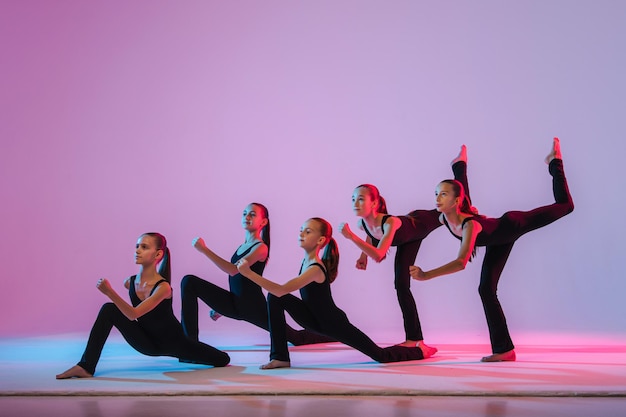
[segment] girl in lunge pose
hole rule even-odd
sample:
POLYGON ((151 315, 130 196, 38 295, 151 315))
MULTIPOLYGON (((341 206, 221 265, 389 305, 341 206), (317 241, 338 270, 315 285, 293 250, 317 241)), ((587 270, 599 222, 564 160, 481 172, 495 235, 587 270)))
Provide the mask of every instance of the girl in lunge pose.
MULTIPOLYGON (((270 244, 270 222, 267 207, 258 203, 251 203, 243 210, 242 225, 245 231, 245 242, 236 250, 229 261, 222 258, 209 249, 202 238, 195 238, 192 245, 229 276, 229 291, 193 275, 186 275, 181 282, 182 304, 182 324, 187 336, 197 341, 199 336, 198 319, 198 298, 212 308, 211 314, 215 321, 221 315, 238 320, 243 320, 269 331, 269 325, 266 299, 260 286, 240 274, 234 264, 245 258, 255 273, 262 274, 269 258, 270 244)), ((295 345, 330 342, 334 340, 306 330, 296 330, 286 325, 287 337, 290 342, 295 345)))
POLYGON ((300 231, 299 242, 305 254, 298 276, 283 284, 279 284, 266 278, 251 270, 247 260, 238 261, 237 267, 241 273, 268 291, 268 301, 271 345, 270 362, 261 366, 261 369, 269 369, 290 367, 290 360, 285 329, 285 310, 300 325, 357 349, 374 360, 380 362, 391 362, 415 360, 427 358, 434 354, 434 349, 423 346, 406 347, 398 345, 384 348, 379 347, 366 335, 350 323, 345 313, 336 306, 332 297, 330 285, 337 276, 339 253, 336 243, 332 236, 332 227, 326 220, 319 218, 311 218, 304 223, 300 231), (289 293, 300 290, 301 299, 289 293), (320 259, 319 253, 323 248, 324 252, 320 259))
MULTIPOLYGON (((431 232, 441 225, 438 210, 415 210, 406 215, 394 216, 388 214, 385 200, 374 185, 364 184, 357 187, 353 192, 352 201, 355 214, 360 217, 359 228, 367 234, 365 241, 352 232, 348 224, 343 222, 340 226, 340 231, 342 235, 354 243, 363 252, 355 265, 357 269, 365 270, 367 266, 368 256, 378 263, 384 260, 391 246, 397 247, 394 263, 394 283, 398 301, 404 321, 405 339, 400 345, 405 346, 425 346, 424 339, 416 305, 410 286, 411 281, 408 268, 413 265, 422 242, 431 232)), ((451 165, 455 177, 467 187, 466 165, 463 161, 466 148, 463 146, 458 157, 453 160, 451 165)))
POLYGON ((170 284, 170 256, 165 237, 158 233, 147 233, 140 236, 137 242, 135 255, 136 263, 140 266, 139 273, 125 280, 124 285, 128 290, 132 305, 125 301, 111 286, 108 280, 104 278, 99 279, 96 287, 112 301, 103 305, 92 328, 85 350, 79 363, 61 374, 56 375, 57 379, 92 377, 104 346, 112 327, 116 327, 128 343, 139 352, 151 356, 173 356, 185 361, 221 367, 226 366, 230 360, 229 355, 209 345, 188 339, 185 335, 181 326, 172 311, 172 292, 170 284), (162 264, 157 272, 158 263, 162 264))
POLYGON ((478 246, 485 246, 486 250, 482 266, 479 290, 489 330, 492 349, 492 354, 481 359, 484 362, 512 361, 516 359, 513 343, 510 336, 503 311, 497 297, 497 285, 511 250, 516 240, 526 233, 547 225, 572 212, 574 207, 565 177, 559 139, 554 137, 551 151, 545 160, 552 178, 552 184, 555 203, 528 211, 509 211, 499 218, 490 218, 476 214, 471 208, 469 194, 461 182, 453 180, 444 180, 436 187, 436 205, 440 215, 440 220, 461 243, 457 258, 446 264, 425 272, 418 266, 412 266, 410 273, 413 278, 422 281, 463 270, 478 246))

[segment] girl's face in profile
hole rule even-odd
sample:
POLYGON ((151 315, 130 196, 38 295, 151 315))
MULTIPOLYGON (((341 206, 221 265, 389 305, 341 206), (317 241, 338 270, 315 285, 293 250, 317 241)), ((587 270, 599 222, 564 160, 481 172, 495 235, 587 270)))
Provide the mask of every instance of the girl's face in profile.
POLYGON ((156 250, 156 244, 155 239, 151 236, 145 235, 141 235, 136 244, 135 259, 136 264, 149 265, 157 263, 162 257, 163 250, 156 250))
POLYGON ((245 230, 250 231, 255 231, 260 229, 264 227, 267 223, 267 219, 263 218, 263 210, 259 207, 253 204, 249 204, 244 210, 242 216, 242 225, 245 230))
POLYGON ((352 197, 352 201, 353 209, 356 215, 360 217, 365 217, 373 213, 377 202, 373 200, 371 195, 368 189, 363 187, 359 187, 354 190, 352 197))
POLYGON ((455 195, 451 184, 445 183, 441 183, 436 187, 435 196, 436 197, 435 202, 437 211, 442 212, 447 212, 454 209, 457 205, 458 199, 455 195))
POLYGON ((306 250, 310 250, 314 249, 317 245, 322 243, 323 239, 320 229, 319 225, 316 221, 309 219, 302 226, 300 230, 299 237, 299 243, 302 248, 306 250))

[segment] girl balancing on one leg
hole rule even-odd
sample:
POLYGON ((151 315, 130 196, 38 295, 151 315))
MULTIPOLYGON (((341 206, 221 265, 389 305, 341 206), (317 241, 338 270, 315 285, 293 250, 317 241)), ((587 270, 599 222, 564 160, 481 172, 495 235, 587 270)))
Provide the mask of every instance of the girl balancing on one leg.
POLYGON ((482 362, 514 361, 516 357, 504 314, 497 297, 497 285, 511 250, 516 240, 526 233, 549 224, 573 211, 574 206, 568 187, 564 172, 559 139, 554 137, 551 153, 546 158, 551 176, 555 203, 528 211, 511 211, 496 219, 477 215, 470 207, 470 199, 462 184, 454 180, 444 180, 436 187, 436 206, 441 215, 440 220, 461 243, 457 258, 446 264, 426 272, 417 266, 412 266, 410 274, 413 278, 422 281, 463 270, 474 253, 477 246, 485 246, 486 250, 482 266, 479 290, 489 330, 492 349, 492 355, 481 358, 482 362))
POLYGON ((268 304, 270 323, 271 350, 269 363, 262 365, 260 369, 269 369, 290 367, 290 360, 285 329, 285 311, 289 313, 294 320, 303 327, 328 336, 360 351, 379 363, 415 360, 429 358, 435 350, 426 346, 416 347, 393 346, 384 348, 379 347, 366 335, 350 323, 345 313, 337 307, 332 297, 330 285, 337 276, 339 253, 336 243, 332 236, 332 227, 326 220, 319 218, 311 218, 305 222, 300 231, 299 242, 305 254, 298 276, 281 285, 252 271, 247 260, 238 261, 237 267, 241 273, 268 291, 268 304), (300 289, 301 299, 289 293, 300 289), (325 248, 322 258, 318 253, 325 248))
MULTIPOLYGON (((343 222, 340 226, 340 232, 363 252, 355 265, 357 269, 366 270, 368 257, 377 262, 384 260, 390 247, 397 247, 394 264, 394 283, 400 308, 403 316, 405 333, 405 341, 399 344, 405 346, 426 346, 423 341, 423 335, 416 305, 410 286, 411 281, 408 268, 413 265, 422 242, 431 232, 441 225, 438 210, 414 210, 407 215, 393 216, 388 214, 385 200, 374 185, 368 184, 362 184, 355 189, 352 198, 353 208, 357 216, 361 218, 359 228, 367 234, 366 241, 352 232, 348 224, 343 222)), ((465 155, 466 149, 463 145, 460 155, 452 161, 452 168, 455 178, 467 186, 465 155)))
MULTIPOLYGON (((181 282, 182 312, 181 316, 183 327, 188 337, 197 341, 199 336, 198 319, 198 298, 213 309, 213 317, 224 316, 238 320, 243 320, 269 331, 267 302, 260 286, 240 274, 235 265, 240 259, 246 259, 256 273, 262 274, 269 258, 270 244, 270 224, 267 207, 258 203, 251 203, 243 210, 242 225, 245 231, 245 240, 228 261, 222 258, 209 249, 202 238, 196 238, 193 242, 194 247, 208 258, 221 270, 229 275, 229 291, 193 275, 186 275, 181 282)), ((330 342, 330 339, 306 330, 296 330, 286 325, 288 340, 295 345, 330 342)))
POLYGON ((56 375, 57 379, 93 377, 103 348, 112 328, 116 327, 128 343, 139 352, 151 356, 170 356, 197 363, 221 367, 226 366, 230 360, 229 355, 213 347, 187 338, 181 326, 172 311, 172 291, 170 285, 170 256, 165 237, 158 233, 145 233, 137 240, 135 262, 140 265, 139 273, 125 280, 124 285, 128 290, 132 304, 127 303, 111 286, 108 280, 104 278, 97 281, 97 288, 113 301, 103 305, 92 328, 85 350, 79 363, 61 374, 56 375), (161 263, 158 273, 156 266, 161 263))

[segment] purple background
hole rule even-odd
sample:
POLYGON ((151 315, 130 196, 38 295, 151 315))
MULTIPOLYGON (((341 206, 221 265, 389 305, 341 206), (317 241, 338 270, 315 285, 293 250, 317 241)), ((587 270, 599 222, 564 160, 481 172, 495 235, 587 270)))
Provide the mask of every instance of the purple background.
MULTIPOLYGON (((367 181, 378 185, 392 213, 401 215, 415 208, 432 208, 437 181, 451 176, 449 163, 463 143, 468 144, 470 182, 475 205, 486 215, 497 216, 509 209, 524 210, 552 202, 550 180, 544 160, 554 135, 561 138, 566 170, 577 209, 572 215, 522 238, 515 247, 501 281, 499 293, 514 337, 571 333, 624 335, 626 328, 624 259, 623 180, 617 169, 624 161, 626 3, 619 1, 253 1, 1 1, 0 6, 0 189, 1 273, 0 336, 87 332, 105 298, 95 287, 96 279, 107 276, 121 293, 123 279, 137 270, 133 263, 134 243, 142 232, 159 231, 167 236, 172 251, 175 310, 179 315, 181 277, 191 272, 226 287, 226 276, 190 246, 197 235, 226 259, 244 239, 239 216, 248 202, 260 201, 269 207, 272 227, 271 259, 265 276, 282 282, 296 275, 302 255, 295 238, 303 221, 312 216, 326 217, 336 228, 344 220, 357 227, 350 200, 354 186, 367 181)), ((392 260, 370 265, 364 273, 353 268, 359 251, 336 232, 342 255, 339 278, 333 286, 335 299, 356 325, 379 340, 402 341, 402 322, 393 287, 392 260)), ((477 290, 482 250, 477 260, 461 273, 413 285, 427 341, 489 339, 477 290)), ((416 263, 427 270, 455 257, 459 243, 440 227, 425 240, 416 263)), ((219 346, 219 333, 238 330, 267 343, 267 336, 250 325, 227 320, 211 323, 202 308, 202 330, 219 346)))

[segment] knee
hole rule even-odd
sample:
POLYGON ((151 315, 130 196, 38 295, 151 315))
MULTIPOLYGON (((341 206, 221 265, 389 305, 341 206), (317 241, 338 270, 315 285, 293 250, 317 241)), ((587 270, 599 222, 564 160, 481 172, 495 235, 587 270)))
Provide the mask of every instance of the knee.
POLYGON ((481 284, 478 288, 478 292, 482 300, 495 298, 496 296, 496 291, 491 285, 481 284))
POLYGON ((267 311, 275 311, 279 310, 284 309, 284 306, 283 299, 270 293, 267 297, 267 311))
POLYGON ((115 304, 111 302, 106 302, 108 303, 103 304, 100 310, 100 314, 107 315, 107 316, 120 310, 115 305, 115 304))
POLYGON ((185 292, 189 292, 194 290, 195 286, 196 283, 201 279, 196 276, 192 275, 185 275, 181 281, 181 294, 184 294, 185 292))
POLYGON ((111 302, 106 302, 108 303, 103 304, 96 318, 96 322, 100 322, 104 321, 110 323, 115 323, 117 319, 121 317, 125 317, 121 312, 117 306, 111 302))
POLYGON ((402 282, 396 281, 394 286, 399 297, 400 296, 405 296, 411 294, 410 285, 410 281, 406 282, 402 282))

